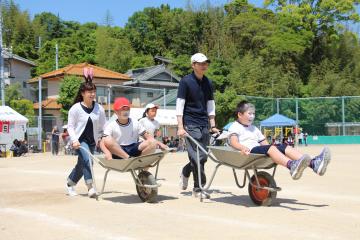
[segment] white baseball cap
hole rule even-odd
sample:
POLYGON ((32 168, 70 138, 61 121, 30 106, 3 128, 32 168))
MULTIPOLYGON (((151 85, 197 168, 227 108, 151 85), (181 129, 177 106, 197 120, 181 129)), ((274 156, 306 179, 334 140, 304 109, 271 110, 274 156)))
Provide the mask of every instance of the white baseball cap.
POLYGON ((147 110, 148 109, 155 108, 159 108, 159 106, 152 103, 150 103, 146 105, 145 109, 147 110))
POLYGON ((191 59, 191 63, 197 63, 195 62, 199 63, 208 62, 208 63, 212 62, 203 54, 201 53, 197 53, 193 55, 192 55, 191 59))

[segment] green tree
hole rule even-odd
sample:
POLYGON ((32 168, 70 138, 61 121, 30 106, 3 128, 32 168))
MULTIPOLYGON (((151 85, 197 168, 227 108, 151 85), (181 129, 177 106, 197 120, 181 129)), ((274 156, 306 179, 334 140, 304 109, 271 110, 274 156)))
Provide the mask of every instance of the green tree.
POLYGON ((30 119, 29 120, 29 124, 33 124, 35 114, 33 106, 33 102, 27 99, 24 99, 19 89, 21 89, 19 83, 17 83, 6 86, 5 91, 5 103, 16 111, 30 119))
POLYGON ((228 76, 230 85, 239 95, 243 95, 277 97, 296 96, 299 94, 301 83, 300 79, 295 76, 290 75, 281 71, 281 68, 273 65, 267 65, 261 57, 255 57, 251 54, 247 54, 241 59, 237 59, 235 60, 228 76))
POLYGON ((80 87, 82 80, 75 76, 65 76, 63 80, 60 85, 59 97, 57 101, 57 103, 62 105, 62 108, 60 109, 61 113, 61 116, 64 121, 67 121, 68 117, 68 112, 72 105, 80 87))
POLYGON ((22 99, 22 96, 19 90, 20 89, 21 89, 20 83, 14 83, 16 84, 7 85, 5 88, 5 100, 6 104, 8 104, 13 100, 18 100, 22 99))
POLYGON ((96 47, 95 58, 97 63, 102 66, 118 72, 124 72, 131 68, 131 60, 136 54, 132 47, 130 42, 126 36, 122 35, 121 30, 113 33, 106 28, 101 27, 96 30, 96 47), (114 36, 114 34, 118 34, 118 36, 114 36))
POLYGON ((152 56, 150 55, 146 55, 138 54, 134 56, 131 61, 131 67, 132 69, 139 68, 148 67, 154 65, 154 60, 152 56))
POLYGON ((360 2, 357 0, 340 0, 334 1, 312 0, 265 0, 265 5, 267 6, 271 5, 275 7, 280 16, 284 19, 283 23, 287 22, 288 26, 299 31, 305 30, 313 32, 313 36, 310 52, 310 59, 312 63, 317 63, 322 60, 326 49, 326 45, 333 39, 338 38, 338 32, 337 27, 340 23, 344 23, 348 21, 356 22, 360 21, 360 17, 355 6, 360 2))
POLYGON ((220 128, 224 126, 229 122, 235 120, 235 116, 234 113, 237 105, 239 101, 245 99, 242 97, 238 96, 235 90, 230 88, 227 88, 223 93, 218 92, 217 90, 215 94, 216 110, 216 122, 219 127, 220 128))
POLYGON ((176 57, 172 58, 172 63, 170 67, 173 72, 177 75, 181 77, 182 77, 188 74, 192 71, 190 60, 190 56, 188 55, 179 55, 176 57))
POLYGON ((5 4, 2 4, 1 8, 3 21, 3 43, 5 46, 10 47, 11 46, 14 33, 16 30, 16 26, 15 28, 17 18, 21 13, 18 5, 14 3, 15 2, 11 0, 10 2, 5 2, 5 4))
POLYGON ((10 107, 17 111, 19 113, 23 115, 29 119, 29 123, 27 124, 31 125, 33 124, 35 120, 34 115, 35 117, 35 110, 34 112, 33 102, 27 99, 21 99, 19 100, 11 100, 10 103, 10 107))

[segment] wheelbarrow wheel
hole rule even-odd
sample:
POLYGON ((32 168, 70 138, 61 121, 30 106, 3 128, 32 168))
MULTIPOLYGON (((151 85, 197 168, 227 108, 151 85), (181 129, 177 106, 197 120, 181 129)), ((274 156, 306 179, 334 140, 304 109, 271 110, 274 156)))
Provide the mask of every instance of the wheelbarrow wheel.
MULTIPOLYGON (((256 179, 254 174, 251 178, 251 183, 253 184, 248 183, 248 191, 251 199, 256 205, 263 206, 270 206, 275 198, 276 198, 277 192, 275 191, 270 191, 266 189, 260 189, 256 187, 257 184, 256 179)), ((274 179, 269 173, 262 171, 257 173, 257 175, 260 186, 265 187, 276 188, 276 183, 274 179)))
MULTIPOLYGON (((156 202, 156 201, 158 190, 157 188, 153 188, 143 187, 136 185, 136 189, 139 197, 143 202, 147 202, 151 203, 156 202)), ((155 179, 153 175, 150 172, 146 171, 141 171, 138 175, 138 177, 143 185, 155 185, 157 184, 155 179)))

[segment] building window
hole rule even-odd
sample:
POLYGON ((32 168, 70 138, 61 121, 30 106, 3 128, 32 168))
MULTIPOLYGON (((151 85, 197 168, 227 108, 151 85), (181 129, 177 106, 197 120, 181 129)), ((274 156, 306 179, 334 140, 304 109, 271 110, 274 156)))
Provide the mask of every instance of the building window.
POLYGON ((153 96, 153 92, 147 92, 147 97, 148 97, 152 98, 153 96))
POLYGON ((27 88, 27 84, 24 80, 23 84, 23 88, 27 88))

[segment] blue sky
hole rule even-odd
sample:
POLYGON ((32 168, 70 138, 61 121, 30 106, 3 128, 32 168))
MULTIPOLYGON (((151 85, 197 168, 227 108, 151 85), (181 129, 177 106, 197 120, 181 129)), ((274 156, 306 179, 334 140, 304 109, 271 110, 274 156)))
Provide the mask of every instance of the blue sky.
MULTIPOLYGON (((90 22, 96 22, 100 24, 104 22, 104 18, 106 14, 107 10, 109 10, 114 22, 114 25, 123 26, 126 24, 127 20, 134 12, 139 11, 146 7, 156 7, 162 4, 169 4, 172 8, 177 7, 185 7, 187 0, 100 0, 102 1, 96 0, 13 0, 19 6, 22 11, 27 10, 33 18, 36 13, 47 12, 51 12, 59 15, 61 19, 69 21, 77 21, 81 23, 90 22)), ((228 0, 210 0, 212 5, 222 5, 228 2, 228 0)), ((249 2, 258 6, 262 6, 263 0, 249 0, 249 2)), ((205 2, 205 0, 192 0, 193 3, 200 4, 205 2)))

